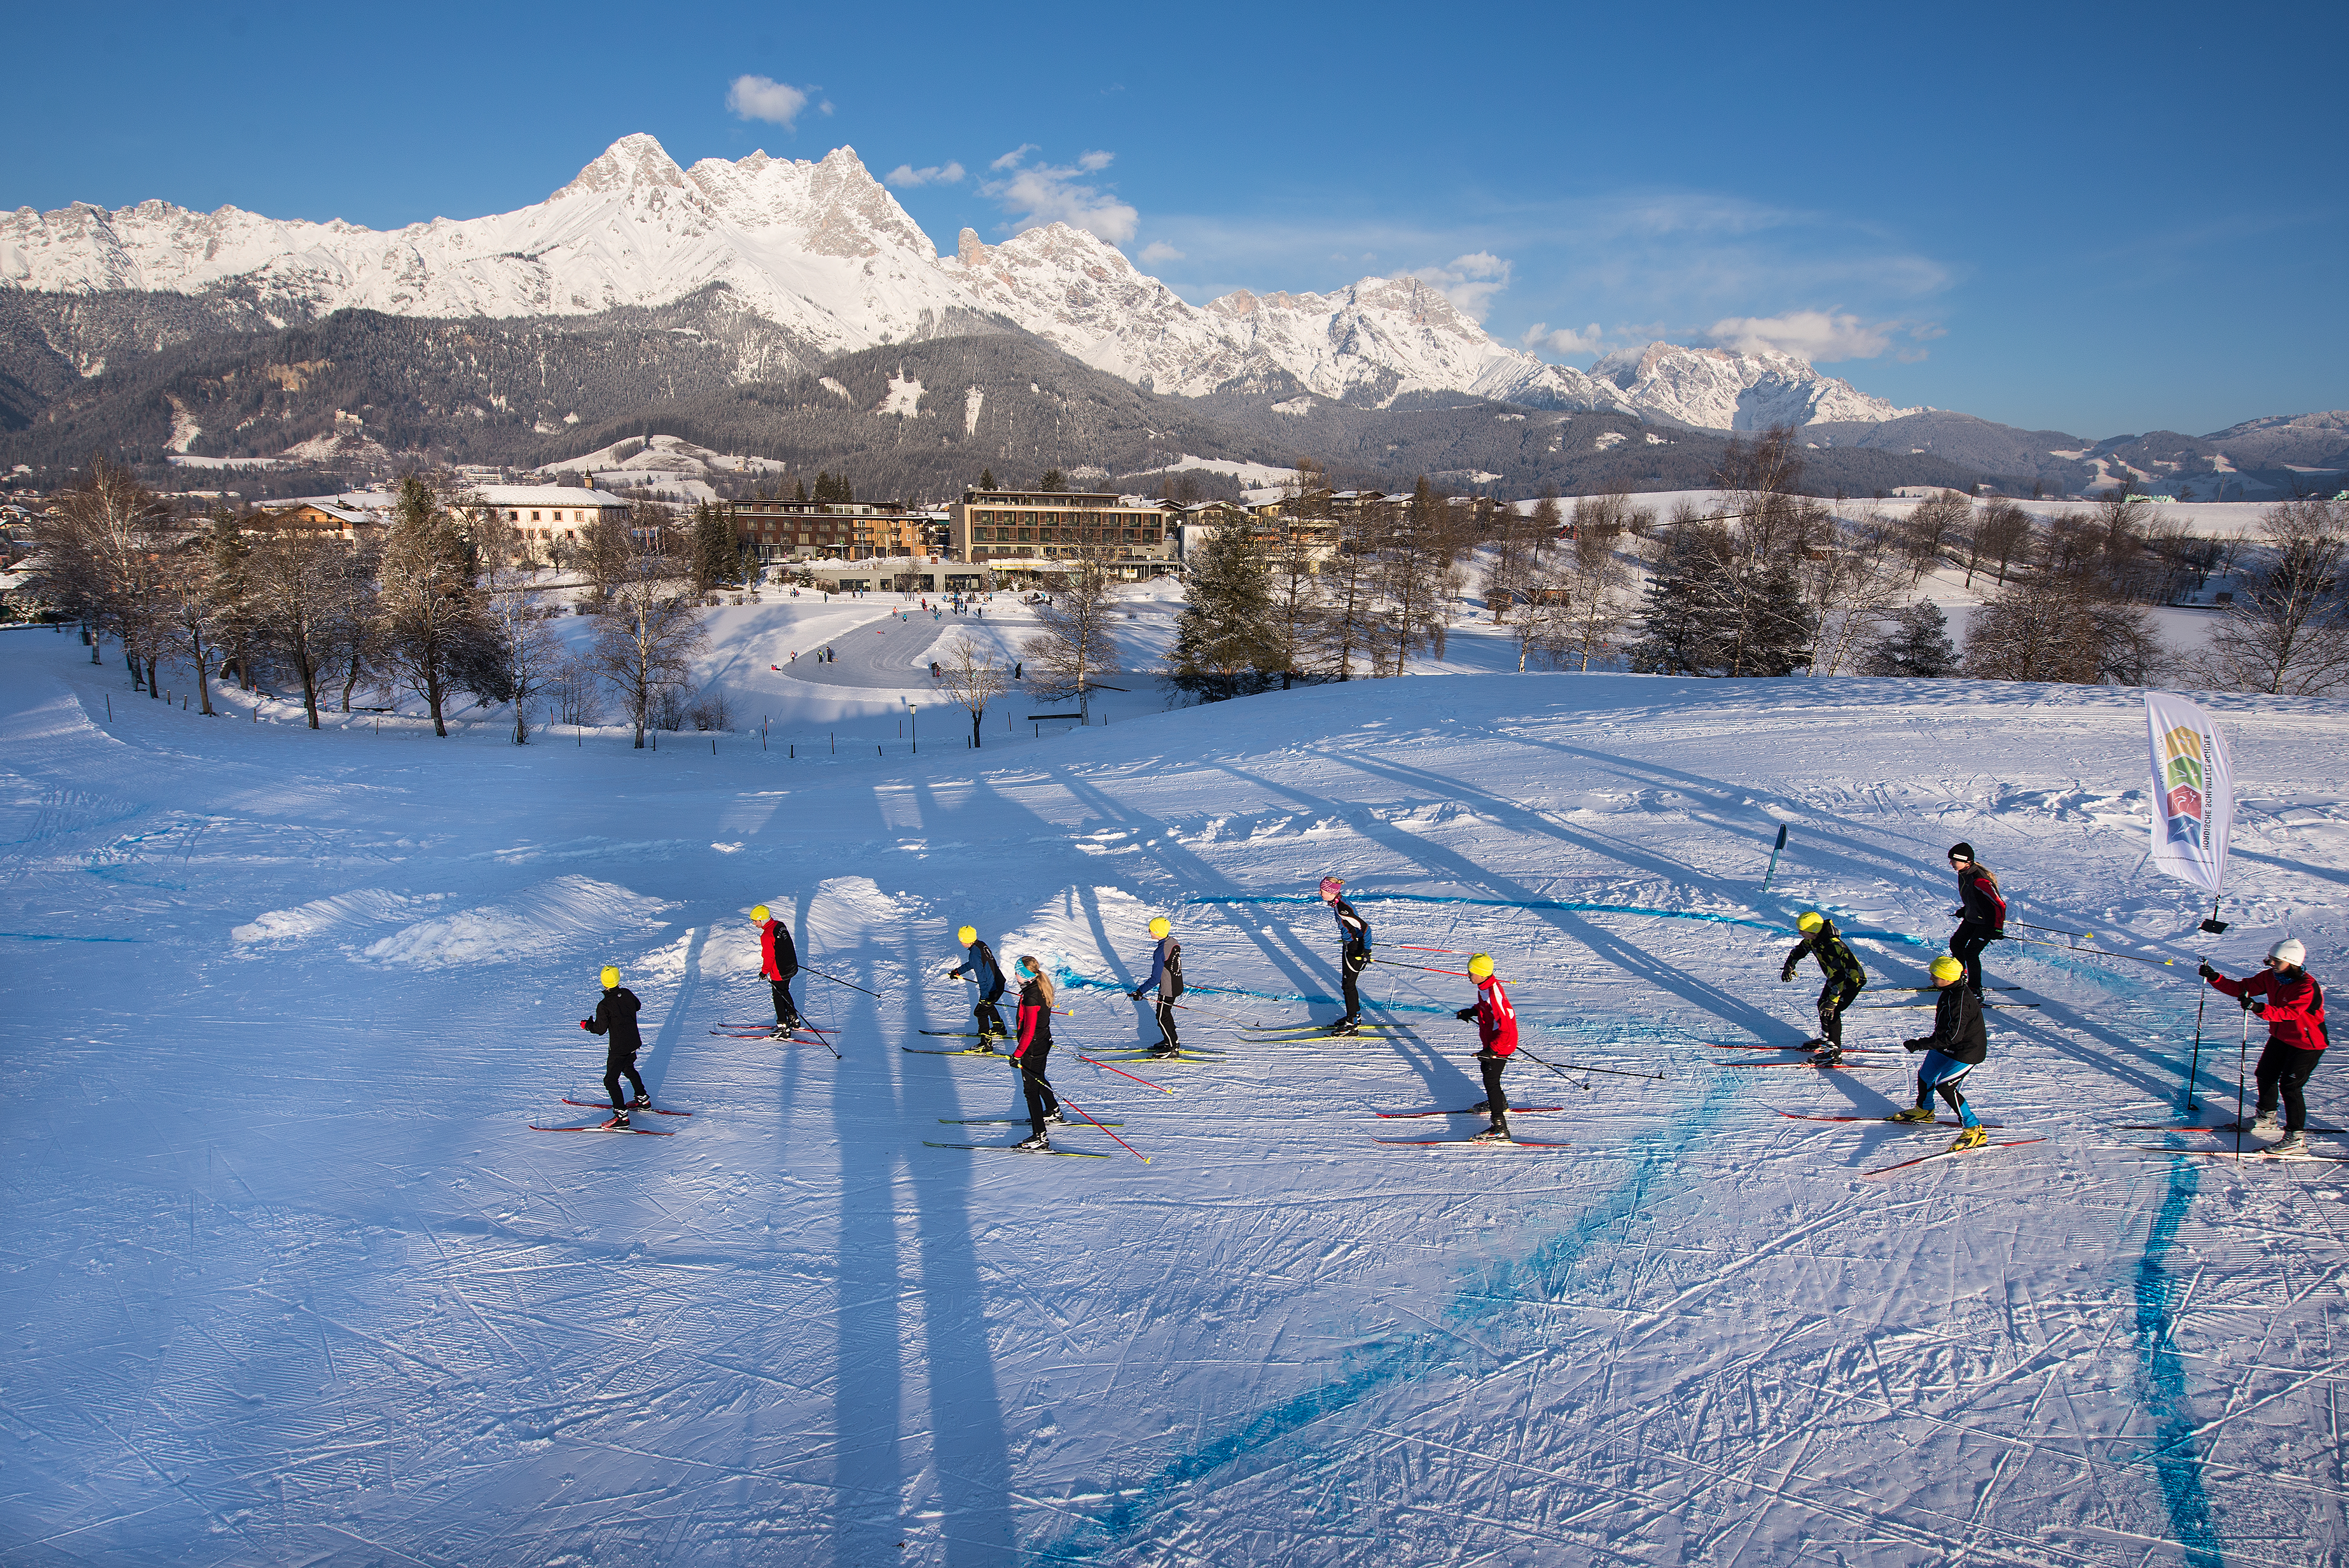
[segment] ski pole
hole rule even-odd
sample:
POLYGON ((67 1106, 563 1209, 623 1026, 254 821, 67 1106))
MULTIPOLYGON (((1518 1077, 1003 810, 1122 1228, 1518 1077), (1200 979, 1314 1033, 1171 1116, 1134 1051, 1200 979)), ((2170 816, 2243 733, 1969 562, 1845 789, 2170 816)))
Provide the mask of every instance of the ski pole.
POLYGON ((2112 952, 2106 950, 2042 942, 2032 939, 2002 937, 1998 940, 2047 947, 2076 955, 2119 959, 2153 965, 2175 966, 2179 960, 2112 952))
MULTIPOLYGON (((1619 1069, 1613 1069, 1581 1064, 1564 1064, 1574 1070, 1640 1078, 1662 1080, 1666 1075, 1661 1072, 1650 1073, 1639 1073, 1619 1069)), ((1563 1078, 1568 1077, 1560 1068, 1535 1055, 1521 1045, 1517 1051, 1563 1078)))
POLYGON ((1098 1068, 1102 1068, 1171 1096, 1174 1091, 1163 1086, 1124 1071, 1110 1064, 1079 1054, 1078 1059, 1098 1068))
POLYGON ((879 994, 823 972, 808 968, 805 972, 859 991, 876 999, 883 999, 879 994))
POLYGON ((1123 1139, 1095 1119, 1079 1105, 1062 1096, 1056 1096, 1060 1103, 1076 1110, 1089 1122, 1125 1148, 1145 1165, 1150 1163, 1148 1157, 1143 1156, 1123 1139))
POLYGON ((2239 1163, 2242 1156, 2242 1140, 2245 1130, 2244 1104, 2248 1054, 2248 1029, 2251 1014, 2251 998, 2247 993, 2240 998, 2242 1014, 2241 1045, 2239 1058, 2239 1107, 2236 1131, 2239 1163))
POLYGON ((1415 970, 1425 973, 1469 977, 1464 971, 1454 971, 1429 966, 1403 964, 1399 961, 1372 957, 1371 963, 1415 970))
MULTIPOLYGON (((2196 1109, 2193 1100, 2194 1084, 2199 1069, 2199 1055, 2203 1026, 2204 1011, 2210 987, 2206 983, 2199 989, 2198 999, 2197 1025, 2193 1050, 2187 1084, 2187 1109, 2189 1113, 2196 1109)), ((2201 930, 2222 934, 2226 925, 2216 919, 2220 900, 2220 896, 2214 896, 2212 916, 2202 923, 2201 930)), ((2203 978, 2198 971, 2198 978, 2203 978)))
POLYGON ((2063 928, 2049 927, 2018 920, 2009 920, 2007 923, 2031 929, 2094 941, 2102 940, 2096 933, 2070 931, 2063 928))
POLYGON ((1786 824, 1781 823, 1778 829, 1767 872, 1761 891, 1765 893, 1775 874, 1775 867, 1779 855, 1787 842, 1788 829, 1786 824))
POLYGON ((1455 954, 1458 950, 1397 944, 1398 950, 1430 954, 1455 954))
POLYGON ((809 1031, 815 1040, 825 1047, 834 1056, 836 1060, 844 1060, 844 1057, 830 1041, 822 1035, 809 1031))

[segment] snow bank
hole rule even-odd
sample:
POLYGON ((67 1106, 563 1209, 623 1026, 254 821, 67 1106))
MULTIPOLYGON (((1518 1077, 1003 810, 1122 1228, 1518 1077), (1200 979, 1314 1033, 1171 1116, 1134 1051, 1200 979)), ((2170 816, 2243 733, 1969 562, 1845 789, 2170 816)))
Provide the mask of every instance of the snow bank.
POLYGON ((419 921, 366 947, 363 956, 377 963, 421 969, 498 963, 537 962, 549 955, 611 946, 626 937, 641 937, 661 923, 657 917, 676 904, 645 897, 621 886, 574 874, 540 884, 523 897, 419 921))

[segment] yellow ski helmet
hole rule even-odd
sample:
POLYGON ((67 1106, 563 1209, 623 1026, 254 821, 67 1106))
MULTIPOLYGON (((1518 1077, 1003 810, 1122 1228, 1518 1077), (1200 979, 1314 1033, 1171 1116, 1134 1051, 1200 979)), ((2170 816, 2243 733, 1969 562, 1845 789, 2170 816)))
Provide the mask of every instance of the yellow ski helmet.
POLYGON ((1471 976, 1480 981, 1492 976, 1495 971, 1494 960, 1488 954, 1480 953, 1471 957, 1468 965, 1468 972, 1471 976))
POLYGON ((1945 985, 1959 980, 1965 973, 1963 963, 1951 955, 1945 954, 1936 958, 1930 965, 1930 974, 1936 984, 1945 985))
POLYGON ((1170 920, 1163 916, 1154 918, 1149 923, 1148 929, 1151 935, 1155 938, 1164 938, 1170 934, 1172 928, 1170 920))
POLYGON ((602 968, 599 977, 604 987, 609 989, 617 987, 621 978, 620 971, 616 967, 607 965, 602 968))
POLYGON ((966 947, 972 945, 978 941, 978 934, 974 926, 967 924, 960 927, 957 934, 957 941, 966 947))
POLYGON ((1825 917, 1816 910, 1802 913, 1797 922, 1798 930, 1806 934, 1817 932, 1826 924, 1825 917))
POLYGON ((766 904, 761 903, 755 906, 750 912, 750 917, 754 923, 763 923, 771 918, 770 909, 766 904))

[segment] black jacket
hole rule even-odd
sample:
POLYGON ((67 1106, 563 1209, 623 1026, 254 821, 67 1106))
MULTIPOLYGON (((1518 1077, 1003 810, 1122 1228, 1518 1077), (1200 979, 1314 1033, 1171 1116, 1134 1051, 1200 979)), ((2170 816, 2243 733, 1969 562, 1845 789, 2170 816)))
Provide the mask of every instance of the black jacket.
POLYGON ((1940 989, 1933 1032, 1928 1037, 1908 1043, 1938 1051, 1960 1062, 1976 1066, 1986 1058, 1986 1029, 1980 1000, 1962 979, 1940 989))
POLYGON ((1788 955, 1782 966, 1782 981, 1791 981, 1799 964, 1806 956, 1816 956, 1823 974, 1831 981, 1839 981, 1857 990, 1866 985, 1867 976, 1864 969, 1840 936, 1832 921, 1824 921, 1819 930, 1805 937, 1788 955))
POLYGON ((616 1052, 634 1052, 641 1048, 641 1039, 636 1020, 641 1004, 632 992, 622 986, 606 989, 600 999, 594 1017, 586 1022, 589 1031, 599 1036, 609 1034, 609 1048, 616 1052))
POLYGON ((1369 923, 1346 901, 1340 899, 1332 903, 1330 906, 1341 936, 1341 959, 1357 971, 1366 967, 1371 957, 1371 931, 1369 923))
POLYGON ((1993 878, 1978 866, 1969 864, 1958 876, 1962 923, 1982 928, 1994 935, 2002 934, 2007 907, 1993 878))
POLYGON ((999 1001, 1006 990, 1006 977, 995 955, 982 940, 972 944, 966 962, 947 972, 953 977, 970 976, 980 989, 983 1000, 990 1005, 999 1001))

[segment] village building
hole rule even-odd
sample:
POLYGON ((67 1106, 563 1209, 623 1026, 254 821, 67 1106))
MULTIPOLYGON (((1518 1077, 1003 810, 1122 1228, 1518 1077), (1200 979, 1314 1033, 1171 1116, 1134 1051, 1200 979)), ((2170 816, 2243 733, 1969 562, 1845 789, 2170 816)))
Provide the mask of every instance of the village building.
POLYGON ((589 488, 549 485, 480 485, 471 491, 476 511, 485 511, 514 527, 528 544, 579 543, 583 534, 605 516, 625 522, 631 502, 610 492, 589 488))
POLYGON ((1113 578, 1133 582, 1178 572, 1178 525, 1167 508, 1158 501, 1106 492, 966 490, 959 500, 947 508, 949 560, 984 567, 991 573, 1021 581, 1062 573, 1078 557, 1098 557, 1113 578))

